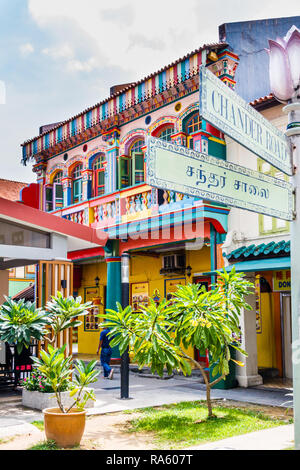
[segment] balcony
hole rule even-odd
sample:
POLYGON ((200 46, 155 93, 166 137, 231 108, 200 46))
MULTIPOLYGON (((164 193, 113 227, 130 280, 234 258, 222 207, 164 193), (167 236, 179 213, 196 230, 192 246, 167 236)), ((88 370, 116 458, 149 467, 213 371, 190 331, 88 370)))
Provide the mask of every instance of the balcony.
MULTIPOLYGON (((141 184, 134 187, 125 188, 119 191, 81 202, 53 212, 55 215, 63 217, 71 221, 96 228, 107 229, 137 221, 145 221, 151 217, 167 215, 169 213, 179 213, 186 209, 204 208, 206 217, 211 218, 212 214, 208 214, 205 202, 198 198, 188 196, 172 191, 159 190, 151 187, 145 184, 141 184)), ((205 217, 202 213, 201 217, 205 217)), ((220 211, 225 210, 220 208, 220 211)))

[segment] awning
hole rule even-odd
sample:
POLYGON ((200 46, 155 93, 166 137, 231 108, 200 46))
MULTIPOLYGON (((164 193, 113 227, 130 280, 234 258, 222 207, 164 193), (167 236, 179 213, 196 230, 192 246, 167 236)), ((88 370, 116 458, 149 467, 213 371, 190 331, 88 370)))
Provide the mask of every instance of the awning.
MULTIPOLYGON (((265 259, 245 261, 234 263, 224 268, 229 273, 234 265, 237 272, 248 272, 267 271, 287 269, 290 269, 291 263, 290 257, 280 257, 276 258, 265 259)), ((212 275, 216 274, 216 271, 208 272, 202 274, 204 275, 212 275)))
POLYGON ((9 269, 13 267, 35 264, 40 260, 67 259, 68 253, 75 251, 98 248, 103 248, 106 244, 108 237, 106 232, 73 222, 66 220, 62 218, 25 205, 21 203, 0 198, 0 270, 9 269))

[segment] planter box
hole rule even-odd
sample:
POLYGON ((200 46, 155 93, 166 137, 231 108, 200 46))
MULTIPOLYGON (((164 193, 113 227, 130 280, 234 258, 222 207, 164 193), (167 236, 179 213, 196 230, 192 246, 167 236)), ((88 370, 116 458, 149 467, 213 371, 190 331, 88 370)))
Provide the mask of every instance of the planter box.
MULTIPOLYGON (((22 393, 22 402, 23 406, 30 408, 41 410, 48 408, 57 408, 57 402, 55 397, 53 393, 44 393, 37 391, 29 391, 23 388, 22 393)), ((75 400, 75 396, 70 398, 70 392, 66 391, 61 393, 62 398, 62 402, 64 406, 70 406, 75 400)), ((94 407, 94 401, 90 399, 86 402, 85 408, 90 408, 94 407)))

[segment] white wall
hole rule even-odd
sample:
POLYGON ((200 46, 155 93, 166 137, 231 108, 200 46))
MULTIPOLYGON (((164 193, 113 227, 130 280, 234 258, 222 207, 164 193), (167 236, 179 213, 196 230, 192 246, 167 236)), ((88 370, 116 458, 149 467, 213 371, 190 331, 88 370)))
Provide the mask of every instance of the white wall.
MULTIPOLYGON (((231 208, 228 220, 228 234, 224 246, 224 251, 227 253, 244 245, 267 243, 273 240, 278 241, 290 239, 287 231, 276 234, 264 235, 259 235, 259 217, 257 213, 243 210, 235 208, 231 208)), ((257 156, 225 135, 227 150, 227 161, 232 162, 257 171, 257 156)), ((262 115, 282 131, 285 131, 287 123, 287 116, 282 113, 282 105, 277 105, 262 112, 262 115)))

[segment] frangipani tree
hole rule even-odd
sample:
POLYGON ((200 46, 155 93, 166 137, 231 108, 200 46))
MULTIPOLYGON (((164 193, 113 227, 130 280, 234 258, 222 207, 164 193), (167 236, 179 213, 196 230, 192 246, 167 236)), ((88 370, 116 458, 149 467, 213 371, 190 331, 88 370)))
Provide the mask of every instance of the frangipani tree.
POLYGON ((239 324, 239 317, 242 309, 252 309, 243 299, 250 291, 252 284, 243 278, 243 274, 236 274, 234 267, 231 272, 218 272, 218 281, 209 292, 195 284, 179 287, 171 302, 164 299, 158 306, 151 299, 148 307, 141 307, 140 314, 133 314, 130 305, 124 309, 117 303, 117 310, 108 309, 106 315, 101 316, 106 319, 105 326, 110 328, 111 346, 119 346, 120 354, 124 353, 128 347, 134 356, 133 361, 138 363, 140 368, 146 365, 151 367, 152 374, 157 372, 161 377, 165 367, 170 375, 174 369, 180 370, 186 375, 191 375, 192 365, 200 370, 205 381, 208 412, 208 418, 213 417, 210 393, 212 387, 227 376, 229 372, 229 360, 235 361, 238 365, 244 365, 231 357, 230 345, 244 355, 248 355, 241 347, 241 338, 239 324), (210 366, 213 365, 212 376, 220 376, 210 382, 203 366, 186 352, 190 346, 199 350, 203 356, 208 349, 210 366))

